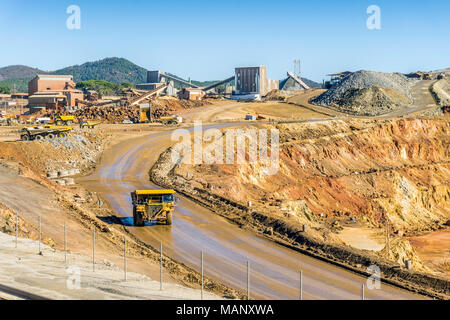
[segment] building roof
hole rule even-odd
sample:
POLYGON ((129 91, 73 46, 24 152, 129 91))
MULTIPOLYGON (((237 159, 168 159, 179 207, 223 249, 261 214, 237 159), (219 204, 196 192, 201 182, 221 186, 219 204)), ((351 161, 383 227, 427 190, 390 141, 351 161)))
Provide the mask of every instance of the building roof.
POLYGON ((46 75, 38 74, 37 77, 40 78, 69 78, 73 79, 73 75, 50 75, 52 74, 46 75))
POLYGON ((82 94, 83 92, 83 91, 76 89, 65 89, 61 90, 48 90, 35 92, 34 95, 48 94, 55 93, 60 93, 62 94, 66 92, 69 92, 82 94))
POLYGON ((30 96, 29 95, 29 99, 36 98, 65 98, 67 97, 60 92, 36 92, 36 93, 30 96))

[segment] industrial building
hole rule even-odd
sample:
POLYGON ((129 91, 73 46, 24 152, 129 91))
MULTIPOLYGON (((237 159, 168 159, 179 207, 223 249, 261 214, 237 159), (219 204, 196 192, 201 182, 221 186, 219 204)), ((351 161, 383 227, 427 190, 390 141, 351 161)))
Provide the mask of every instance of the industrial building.
POLYGON ((165 94, 169 96, 176 96, 178 91, 175 87, 174 82, 173 80, 170 80, 166 82, 161 82, 151 83, 153 82, 137 84, 136 87, 137 90, 141 90, 150 91, 154 90, 160 87, 165 83, 167 83, 167 86, 163 92, 165 94))
POLYGON ((198 88, 198 86, 193 84, 190 82, 175 76, 163 71, 157 70, 155 71, 148 71, 147 74, 147 83, 169 83, 170 80, 172 80, 182 87, 187 87, 198 88))
POLYGON ((80 101, 84 99, 83 91, 75 89, 75 83, 72 75, 38 75, 30 81, 28 85, 28 95, 29 93, 28 101, 29 105, 33 106, 38 105, 43 105, 47 108, 54 109, 64 106, 72 106, 76 105, 78 99, 80 101))
POLYGON ((180 99, 193 100, 200 100, 205 96, 205 92, 200 88, 184 88, 178 92, 178 96, 180 99))
POLYGON ((266 66, 257 66, 255 67, 241 67, 235 68, 235 83, 236 85, 235 94, 230 98, 238 100, 259 100, 263 96, 267 94, 271 90, 279 88, 279 80, 271 80, 267 78, 267 70, 266 66))
POLYGON ((29 96, 30 96, 37 92, 52 91, 61 91, 70 88, 75 89, 75 83, 73 80, 73 76, 69 75, 38 75, 30 81, 28 85, 28 92, 29 96))

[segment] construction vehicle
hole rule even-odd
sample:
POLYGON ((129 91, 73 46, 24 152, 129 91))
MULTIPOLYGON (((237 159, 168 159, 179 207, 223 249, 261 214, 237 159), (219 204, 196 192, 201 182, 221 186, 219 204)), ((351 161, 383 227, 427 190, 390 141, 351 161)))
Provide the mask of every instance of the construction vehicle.
POLYGON ((84 119, 80 121, 80 128, 82 129, 84 128, 93 129, 102 122, 99 121, 95 122, 96 121, 88 121, 84 119))
POLYGON ((159 120, 162 124, 167 126, 170 125, 180 125, 178 124, 182 123, 182 117, 176 115, 172 115, 172 116, 161 117, 159 120))
POLYGON ((15 116, 13 115, 9 115, 5 114, 0 117, 0 126, 11 126, 13 121, 14 119, 15 121, 15 116))
POLYGON ((27 119, 26 119, 25 123, 27 124, 31 124, 35 123, 35 117, 31 117, 27 119))
POLYGON ((66 125, 70 125, 77 122, 76 117, 74 116, 58 116, 54 118, 53 123, 54 123, 59 126, 66 125))
POLYGON ((168 189, 170 190, 137 190, 131 193, 131 197, 133 206, 133 218, 135 226, 144 226, 146 221, 154 222, 161 224, 172 225, 172 216, 175 205, 174 190, 168 189))
POLYGON ((57 130, 61 132, 68 132, 72 130, 73 128, 69 126, 60 126, 49 124, 47 124, 43 126, 43 128, 57 130))
POLYGON ((48 125, 44 127, 25 127, 20 131, 21 135, 20 136, 22 141, 31 141, 33 140, 40 141, 44 139, 52 139, 58 137, 66 137, 68 132, 73 129, 70 127, 60 127, 48 125))

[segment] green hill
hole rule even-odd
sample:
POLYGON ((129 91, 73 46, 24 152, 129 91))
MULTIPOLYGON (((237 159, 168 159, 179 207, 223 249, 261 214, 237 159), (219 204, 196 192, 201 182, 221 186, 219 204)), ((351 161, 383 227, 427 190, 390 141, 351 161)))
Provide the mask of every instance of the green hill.
POLYGON ((0 86, 5 86, 9 88, 12 93, 15 84, 16 90, 16 92, 20 92, 25 93, 23 92, 28 92, 28 82, 33 78, 31 77, 29 78, 14 78, 0 81, 0 86))
POLYGON ((98 61, 85 63, 81 65, 77 65, 68 67, 52 72, 52 74, 64 74, 73 75, 75 82, 91 80, 102 80, 118 84, 129 82, 134 84, 146 82, 147 74, 147 70, 123 58, 117 58, 106 58, 98 61))
POLYGON ((42 73, 46 73, 46 72, 36 68, 32 68, 27 66, 21 65, 11 65, 13 66, 9 66, 1 68, 0 69, 0 81, 11 79, 19 79, 32 78, 37 74, 42 73))
MULTIPOLYGON (((119 85, 125 83, 129 83, 134 84, 146 82, 147 70, 123 58, 117 58, 106 58, 98 61, 85 63, 81 65, 76 65, 68 67, 51 72, 46 72, 39 69, 29 67, 21 65, 17 65, 0 68, 0 86, 8 86, 12 91, 15 83, 17 92, 27 92, 28 88, 28 83, 32 78, 38 74, 64 74, 73 75, 75 82, 94 80, 101 80, 113 83, 119 85)), ((91 82, 89 86, 95 86, 91 82)), ((102 90, 107 93, 108 89, 102 90)), ((105 84, 101 89, 106 88, 105 84)), ((96 86, 100 86, 97 82, 96 86)))

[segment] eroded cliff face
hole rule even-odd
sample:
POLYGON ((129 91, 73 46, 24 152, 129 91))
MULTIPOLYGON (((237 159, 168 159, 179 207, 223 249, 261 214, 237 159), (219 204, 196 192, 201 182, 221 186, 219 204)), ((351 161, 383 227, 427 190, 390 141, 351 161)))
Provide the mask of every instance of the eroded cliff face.
POLYGON ((375 227, 382 227, 388 222, 393 231, 412 232, 436 229, 450 218, 450 158, 449 154, 450 136, 450 123, 446 120, 424 119, 396 119, 392 120, 372 120, 326 121, 313 123, 268 125, 264 128, 278 128, 280 135, 280 155, 278 172, 273 175, 262 175, 261 163, 234 165, 182 165, 174 171, 177 176, 188 177, 191 184, 206 188, 219 195, 241 202, 251 201, 253 205, 275 214, 295 216, 300 223, 306 220, 314 225, 321 216, 339 218, 354 217, 375 227))

